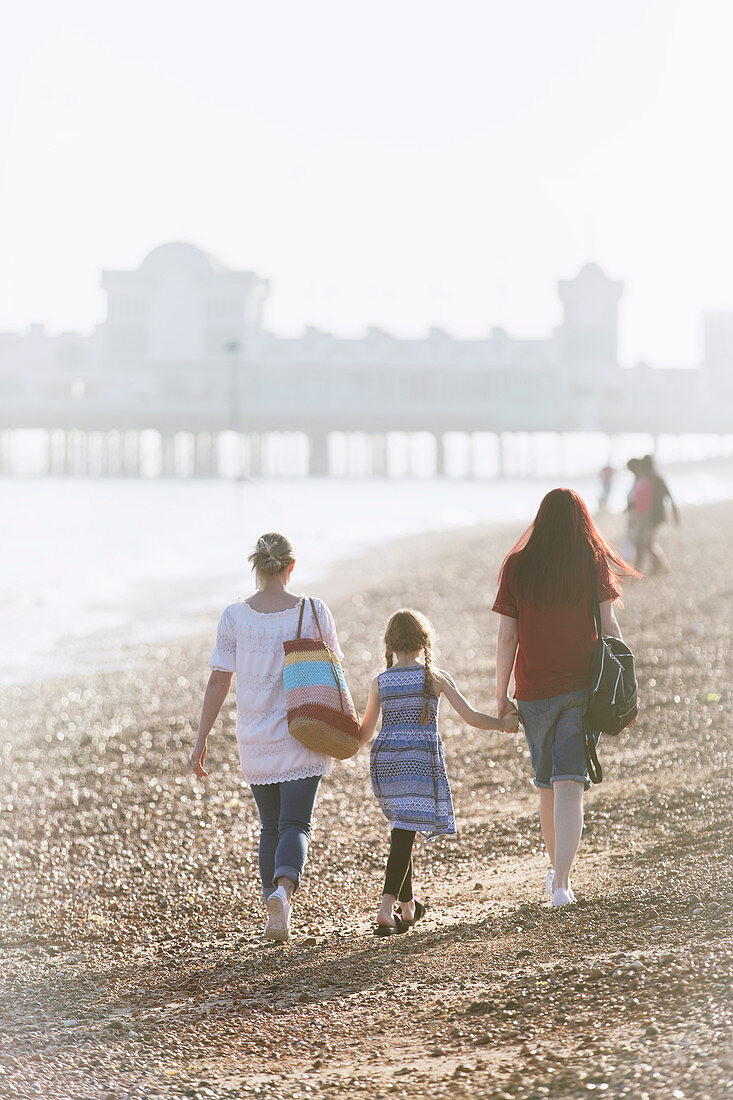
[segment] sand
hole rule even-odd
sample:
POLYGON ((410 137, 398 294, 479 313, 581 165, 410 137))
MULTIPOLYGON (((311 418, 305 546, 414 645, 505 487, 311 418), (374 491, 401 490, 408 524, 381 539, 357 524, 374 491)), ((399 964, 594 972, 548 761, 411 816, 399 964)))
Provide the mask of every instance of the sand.
MULTIPOLYGON (((578 905, 551 911, 544 890, 545 864, 523 737, 472 730, 444 710, 441 725, 460 835, 417 847, 417 887, 429 907, 426 918, 405 936, 377 941, 370 932, 381 885, 388 830, 369 789, 367 753, 337 768, 320 795, 305 885, 297 898, 290 946, 266 944, 256 868, 257 814, 237 763, 231 698, 210 741, 206 786, 189 774, 188 761, 206 677, 211 636, 128 651, 122 669, 94 677, 4 690, 0 721, 4 781, 0 802, 2 1018, 0 1025, 0 1097, 92 1098, 153 1097, 544 1097, 721 1098, 733 1092, 730 1038, 731 858, 731 673, 733 504, 686 510, 682 526, 663 535, 674 573, 627 584, 621 626, 637 654, 643 714, 634 730, 602 745, 606 780, 587 798, 586 831, 573 879, 578 905)), ((440 634, 440 660, 476 704, 492 708, 495 619, 491 612, 498 563, 518 532, 467 530, 404 542, 341 568, 318 591, 334 608, 355 699, 363 706, 370 677, 382 667, 381 632, 388 613, 410 603, 430 615, 440 634)))

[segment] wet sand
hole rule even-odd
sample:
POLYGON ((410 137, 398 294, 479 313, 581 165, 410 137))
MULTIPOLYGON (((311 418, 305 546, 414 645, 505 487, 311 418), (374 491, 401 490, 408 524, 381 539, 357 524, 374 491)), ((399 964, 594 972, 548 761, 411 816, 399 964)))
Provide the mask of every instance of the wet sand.
MULTIPOLYGON (((379 941, 369 934, 382 880, 388 829, 370 793, 367 753, 335 769, 320 795, 307 877, 295 907, 291 945, 265 944, 256 865, 256 813, 238 766, 233 733, 233 695, 210 741, 206 786, 189 775, 188 760, 207 671, 211 636, 129 651, 123 672, 3 690, 0 726, 4 781, 0 801, 2 1020, 0 1024, 0 1097, 90 1098, 163 1097, 522 1097, 724 1098, 733 1092, 731 1048, 731 673, 733 504, 685 510, 683 527, 663 532, 673 574, 628 584, 620 624, 638 659, 643 714, 634 730, 602 745, 606 780, 588 797, 585 836, 573 878, 579 905, 553 912, 544 893, 545 862, 523 738, 471 729, 444 710, 441 725, 460 835, 417 847, 417 888, 429 907, 426 918, 406 935, 379 941)), ((370 677, 382 667, 381 632, 387 614, 409 603, 430 615, 440 634, 439 659, 474 701, 492 709, 496 618, 491 613, 497 569, 517 530, 452 532, 404 542, 340 569, 319 591, 335 612, 354 696, 363 708, 370 677)), ((608 533, 618 539, 618 520, 609 520, 608 533)))

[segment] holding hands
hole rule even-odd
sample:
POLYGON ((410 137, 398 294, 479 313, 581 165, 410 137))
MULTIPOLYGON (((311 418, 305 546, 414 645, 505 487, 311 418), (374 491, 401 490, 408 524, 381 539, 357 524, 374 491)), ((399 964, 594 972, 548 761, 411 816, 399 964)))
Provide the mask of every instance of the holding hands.
POLYGON ((520 722, 519 714, 515 709, 504 717, 499 719, 501 731, 509 733, 515 733, 519 732, 520 722))
POLYGON ((506 732, 517 733, 521 720, 516 705, 505 695, 497 698, 497 713, 501 729, 506 732))
POLYGON ((506 700, 506 707, 498 709, 497 717, 488 714, 474 709, 457 687, 452 677, 443 670, 435 675, 436 689, 446 696, 448 701, 456 712, 469 724, 477 728, 502 732, 516 733, 519 729, 519 715, 517 709, 510 700, 506 700))

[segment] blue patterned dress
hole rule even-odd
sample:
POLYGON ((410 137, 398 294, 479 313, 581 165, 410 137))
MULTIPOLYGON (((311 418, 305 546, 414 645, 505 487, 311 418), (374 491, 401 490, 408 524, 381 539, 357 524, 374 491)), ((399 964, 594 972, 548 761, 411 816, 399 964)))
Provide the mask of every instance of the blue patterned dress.
POLYGON ((423 712, 425 675, 423 665, 388 669, 378 676, 379 692, 382 715, 382 727, 371 749, 370 770, 373 791, 392 828, 417 831, 429 839, 442 834, 454 834, 456 830, 451 793, 446 773, 443 749, 437 727, 439 701, 433 689, 429 703, 429 723, 423 726, 420 720, 423 712))

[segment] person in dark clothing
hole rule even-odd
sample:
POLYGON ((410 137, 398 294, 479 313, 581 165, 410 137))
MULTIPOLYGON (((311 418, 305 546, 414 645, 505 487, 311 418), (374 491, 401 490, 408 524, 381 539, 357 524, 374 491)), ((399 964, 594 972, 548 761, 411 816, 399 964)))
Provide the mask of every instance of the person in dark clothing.
POLYGON ((648 540, 651 527, 649 520, 653 501, 653 480, 646 471, 642 460, 632 458, 627 463, 627 467, 634 477, 634 481, 627 498, 627 525, 622 552, 622 557, 629 561, 633 560, 637 571, 641 569, 648 552, 648 540))
POLYGON ((667 503, 668 501, 675 526, 680 524, 680 515, 666 482, 657 470, 653 455, 646 455, 640 460, 641 474, 652 481, 652 496, 651 507, 648 514, 644 519, 639 541, 640 551, 640 559, 636 567, 643 569, 645 557, 649 557, 651 564, 648 571, 651 575, 668 572, 670 568, 666 558, 657 540, 659 527, 667 521, 667 503))
POLYGON ((609 461, 601 470, 599 475, 601 486, 598 507, 599 512, 604 512, 607 510, 613 486, 615 471, 609 461))

